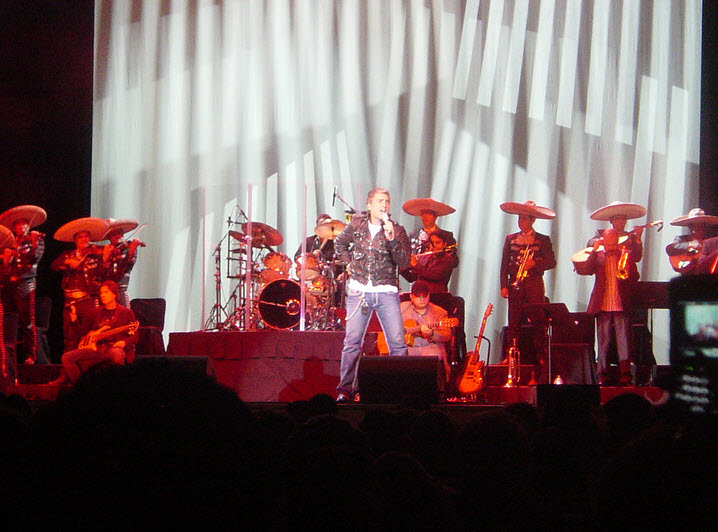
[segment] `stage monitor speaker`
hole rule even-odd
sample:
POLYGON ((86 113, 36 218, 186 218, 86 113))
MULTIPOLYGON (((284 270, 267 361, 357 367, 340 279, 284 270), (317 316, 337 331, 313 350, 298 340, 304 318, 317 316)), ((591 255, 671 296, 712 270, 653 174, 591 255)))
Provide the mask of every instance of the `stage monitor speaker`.
POLYGON ((361 403, 386 404, 404 404, 413 403, 434 404, 438 403, 438 357, 406 356, 364 356, 360 358, 358 370, 358 381, 361 403))
POLYGON ((546 414, 547 409, 558 412, 565 412, 569 411, 573 413, 579 412, 583 410, 586 412, 596 412, 600 407, 601 396, 600 395, 600 387, 596 385, 566 384, 561 385, 547 384, 539 384, 537 388, 536 405, 539 412, 542 416, 546 414))
POLYGON ((564 384, 596 384, 595 352, 592 345, 586 344, 556 344, 551 345, 551 373, 549 381, 548 364, 542 366, 536 379, 540 383, 551 383, 559 374, 564 384))

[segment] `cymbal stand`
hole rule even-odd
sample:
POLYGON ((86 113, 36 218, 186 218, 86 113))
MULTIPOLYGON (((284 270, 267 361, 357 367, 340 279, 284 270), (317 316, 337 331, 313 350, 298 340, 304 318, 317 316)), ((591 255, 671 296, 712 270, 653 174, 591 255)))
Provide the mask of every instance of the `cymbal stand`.
POLYGON ((205 330, 216 330, 220 329, 223 323, 223 317, 227 318, 228 317, 223 306, 221 304, 222 290, 221 281, 221 241, 214 250, 215 262, 215 302, 205 323, 205 330))

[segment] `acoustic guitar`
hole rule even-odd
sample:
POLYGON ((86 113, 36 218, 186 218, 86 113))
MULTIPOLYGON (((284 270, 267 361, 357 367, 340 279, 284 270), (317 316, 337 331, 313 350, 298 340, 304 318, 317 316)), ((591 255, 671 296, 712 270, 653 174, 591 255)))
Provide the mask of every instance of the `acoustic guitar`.
POLYGON ((467 353, 467 362, 461 379, 458 386, 460 393, 465 394, 470 394, 478 392, 482 388, 484 383, 483 378, 483 370, 484 362, 479 360, 480 353, 479 351, 480 345, 484 332, 487 319, 492 312, 493 306, 490 302, 484 313, 483 318, 475 347, 473 352, 467 353))
POLYGON ((677 273, 684 274, 690 273, 694 271, 697 265, 698 253, 686 253, 682 254, 669 256, 669 260, 672 267, 677 273))
POLYGON ((96 330, 90 332, 83 336, 78 345, 78 349, 88 349, 97 350, 97 343, 104 339, 123 332, 127 331, 128 335, 132 335, 137 329, 139 325, 139 321, 133 321, 128 324, 115 328, 109 330, 108 326, 104 326, 96 330))
MULTIPOLYGON (((413 347, 415 339, 420 336, 422 323, 420 324, 414 320, 404 320, 405 336, 405 342, 408 347, 413 347)), ((435 328, 452 327, 458 326, 459 322, 458 318, 445 318, 436 322, 423 324, 433 329, 435 328)), ((389 353, 388 345, 383 330, 377 333, 377 348, 380 354, 385 355, 389 353)))

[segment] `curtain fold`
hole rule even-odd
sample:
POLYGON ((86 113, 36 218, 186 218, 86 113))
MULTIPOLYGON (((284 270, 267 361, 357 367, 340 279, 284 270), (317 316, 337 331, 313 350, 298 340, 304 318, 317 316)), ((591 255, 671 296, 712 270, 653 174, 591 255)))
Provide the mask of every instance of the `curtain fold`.
MULTIPOLYGON (((618 199, 647 206, 645 223, 658 219, 670 220, 697 206, 700 80, 701 1, 457 0, 315 0, 208 0, 186 1, 96 0, 92 194, 92 216, 139 219, 145 225, 140 237, 146 242, 132 276, 130 297, 161 297, 167 299, 167 331, 199 330, 215 299, 215 247, 222 244, 222 300, 230 297, 238 281, 226 275, 235 266, 227 254, 239 209, 278 230, 284 238, 278 250, 292 256, 320 212, 344 220, 346 204, 333 198, 334 188, 354 208, 362 211, 367 190, 378 185, 391 191, 393 217, 411 232, 420 229, 420 220, 401 212, 402 202, 415 197, 433 197, 458 209, 437 222, 457 236, 461 261, 452 279, 451 290, 466 299, 466 333, 475 336, 488 301, 497 306, 485 332, 496 339, 506 320, 506 305, 499 295, 499 262, 504 235, 516 229, 516 218, 499 211, 500 202, 533 200, 558 212, 556 220, 535 222, 537 231, 551 235, 559 266, 546 274, 547 296, 574 311, 584 311, 594 279, 575 275, 570 258, 601 225, 588 219, 593 210, 618 199)), ((639 266, 643 280, 665 281, 674 275, 662 249, 679 231, 668 226, 664 232, 645 231, 645 258, 639 266)), ((667 363, 667 311, 655 312, 654 347, 659 363, 667 363)))

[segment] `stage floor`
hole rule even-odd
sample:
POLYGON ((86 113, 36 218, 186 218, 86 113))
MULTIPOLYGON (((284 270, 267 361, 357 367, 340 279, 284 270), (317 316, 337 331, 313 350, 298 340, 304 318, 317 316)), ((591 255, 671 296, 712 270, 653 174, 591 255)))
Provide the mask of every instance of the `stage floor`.
MULTIPOLYGON (((282 410, 292 401, 307 400, 320 392, 335 397, 344 335, 343 331, 304 331, 263 330, 259 331, 235 331, 171 333, 166 355, 160 357, 190 370, 210 374, 221 384, 233 390, 247 404, 282 410)), ((449 395, 448 400, 443 396, 432 406, 450 412, 452 417, 460 418, 488 408, 519 402, 536 405, 540 402, 539 387, 551 385, 505 387, 507 366, 492 365, 487 367, 484 388, 470 400, 456 400, 449 395)), ((35 405, 53 401, 65 387, 47 385, 60 371, 60 365, 44 366, 18 366, 19 384, 8 388, 5 393, 18 393, 35 405)), ((635 393, 657 405, 666 401, 669 395, 662 389, 651 385, 624 387, 600 387, 580 381, 563 384, 591 386, 602 404, 620 394, 635 393)), ((377 405, 363 403, 342 404, 339 409, 348 415, 377 405)), ((533 376, 533 366, 521 366, 522 382, 529 382, 533 376)), ((369 333, 368 343, 375 341, 375 333, 369 333)), ((415 378, 407 373, 406 379, 415 378)))

